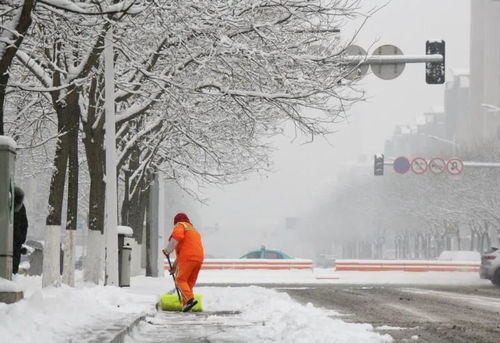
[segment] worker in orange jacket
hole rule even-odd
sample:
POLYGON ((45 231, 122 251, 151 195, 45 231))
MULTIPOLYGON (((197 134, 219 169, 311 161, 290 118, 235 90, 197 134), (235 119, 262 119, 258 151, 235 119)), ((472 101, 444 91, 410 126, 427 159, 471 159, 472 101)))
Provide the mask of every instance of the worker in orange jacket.
POLYGON ((204 251, 200 233, 194 227, 185 213, 177 213, 174 218, 174 227, 167 246, 162 252, 167 256, 175 250, 176 254, 176 260, 173 267, 176 277, 176 285, 180 291, 183 304, 182 311, 186 312, 192 309, 198 303, 194 298, 193 288, 195 284, 204 259, 204 251))

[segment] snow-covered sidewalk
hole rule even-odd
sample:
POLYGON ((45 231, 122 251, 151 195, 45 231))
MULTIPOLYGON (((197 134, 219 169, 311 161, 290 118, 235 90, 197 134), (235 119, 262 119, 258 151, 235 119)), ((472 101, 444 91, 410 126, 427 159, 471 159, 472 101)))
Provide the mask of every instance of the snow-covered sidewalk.
POLYGON ((24 291, 24 299, 16 303, 7 305, 0 302, 0 342, 35 342, 39 343, 60 342, 85 342, 104 341, 112 338, 118 328, 124 328, 140 316, 155 313, 156 295, 145 292, 141 294, 132 293, 127 289, 81 284, 73 288, 64 285, 58 288, 52 287, 41 289, 41 277, 33 277, 15 276, 14 282, 24 291))

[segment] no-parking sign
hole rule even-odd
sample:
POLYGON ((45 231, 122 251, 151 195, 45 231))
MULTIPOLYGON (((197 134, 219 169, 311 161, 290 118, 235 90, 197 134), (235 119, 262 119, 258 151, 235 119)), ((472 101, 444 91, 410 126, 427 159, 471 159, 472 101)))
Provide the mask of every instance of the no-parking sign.
POLYGON ((408 159, 408 158, 402 156, 397 158, 396 158, 393 163, 393 167, 396 172, 398 173, 405 174, 410 168, 410 162, 408 159))

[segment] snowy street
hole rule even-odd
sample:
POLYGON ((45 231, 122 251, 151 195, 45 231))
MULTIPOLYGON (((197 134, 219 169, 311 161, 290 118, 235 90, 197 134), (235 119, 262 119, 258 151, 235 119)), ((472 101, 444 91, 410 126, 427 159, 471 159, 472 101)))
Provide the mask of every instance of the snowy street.
POLYGON ((337 272, 332 269, 316 269, 312 271, 295 270, 271 271, 215 270, 201 272, 199 285, 194 292, 203 296, 203 313, 158 312, 154 307, 160 295, 173 290, 173 282, 169 276, 155 278, 140 276, 132 278, 130 288, 104 287, 78 281, 76 287, 41 288, 41 277, 16 276, 16 283, 25 293, 25 299, 15 304, 0 305, 0 336, 3 342, 102 342, 109 342, 118 330, 125 328, 136 318, 144 319, 125 336, 126 343, 189 342, 284 342, 288 343, 341 342, 454 342, 495 342, 500 335, 497 318, 500 311, 500 291, 487 280, 480 280, 477 272, 337 272))
MULTIPOLYGON (((479 279, 477 273, 414 273, 394 272, 372 273, 333 273, 338 279, 325 282, 309 280, 304 272, 275 273, 274 278, 264 271, 255 272, 252 279, 248 273, 246 278, 237 271, 206 271, 202 277, 206 283, 196 291, 204 296, 205 313, 183 315, 179 313, 162 312, 150 317, 132 332, 126 343, 181 342, 385 342, 494 342, 500 334, 496 317, 500 309, 500 291, 487 281, 479 279), (288 276, 287 284, 277 282, 288 276), (216 279, 229 281, 219 284, 216 279), (249 286, 255 282, 259 286, 249 286)), ((315 273, 325 275, 324 270, 315 273)))
POLYGON ((478 343, 499 341, 500 331, 498 323, 498 315, 500 311, 500 290, 491 285, 477 286, 460 286, 372 285, 322 285, 302 289, 298 288, 285 290, 291 297, 303 303, 309 303, 327 308, 334 308, 340 312, 344 321, 357 323, 361 322, 372 324, 377 332, 390 334, 396 342, 410 341, 413 336, 419 342, 456 342, 478 343))

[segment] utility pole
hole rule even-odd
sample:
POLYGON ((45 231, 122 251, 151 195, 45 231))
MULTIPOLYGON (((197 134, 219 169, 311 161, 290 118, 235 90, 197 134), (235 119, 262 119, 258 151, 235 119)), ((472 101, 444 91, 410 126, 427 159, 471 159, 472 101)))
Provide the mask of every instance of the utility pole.
POLYGON ((117 226, 117 199, 116 152, 115 113, 114 72, 113 33, 112 27, 106 32, 104 52, 105 66, 105 129, 106 174, 105 178, 106 182, 105 197, 105 223, 104 227, 105 243, 105 285, 111 285, 118 286, 118 249, 117 226))

